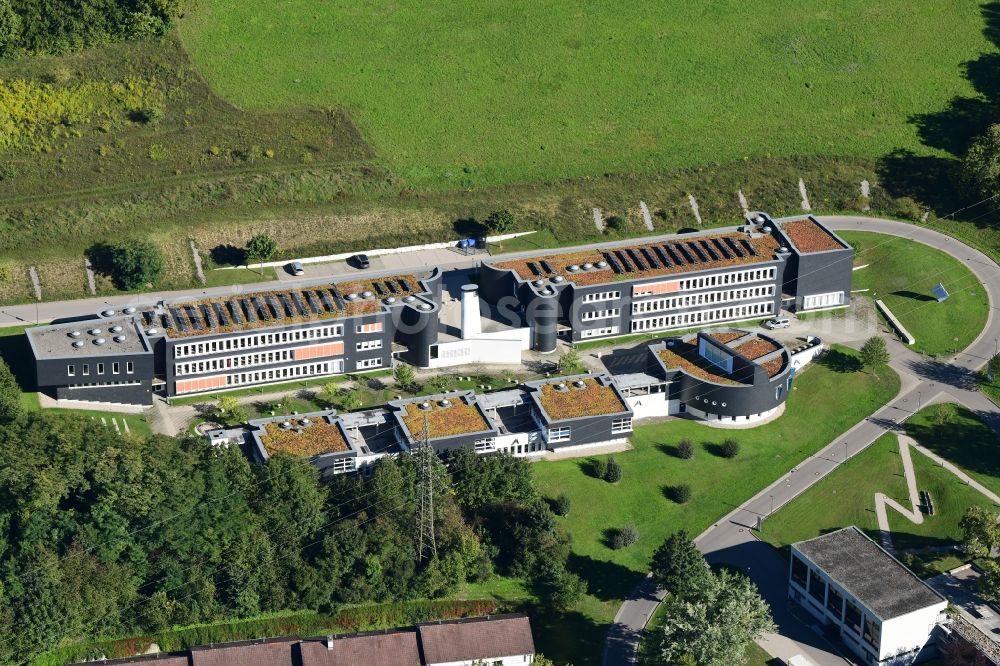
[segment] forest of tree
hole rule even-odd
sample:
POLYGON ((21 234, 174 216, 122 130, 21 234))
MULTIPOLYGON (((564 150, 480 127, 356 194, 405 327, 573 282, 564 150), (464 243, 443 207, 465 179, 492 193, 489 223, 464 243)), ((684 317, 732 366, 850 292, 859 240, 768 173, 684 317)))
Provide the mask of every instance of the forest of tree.
POLYGON ((60 54, 104 43, 164 34, 181 12, 186 0, 73 0, 0 0, 0 57, 40 53, 60 54))
POLYGON ((481 458, 468 451, 436 463, 435 505, 438 558, 418 563, 414 459, 381 460, 369 477, 339 477, 324 484, 307 461, 277 456, 265 465, 251 465, 237 447, 214 449, 202 438, 124 437, 93 419, 43 413, 0 413, 0 476, 0 624, 8 628, 0 640, 0 662, 13 663, 56 646, 87 638, 126 636, 176 625, 243 617, 280 609, 334 610, 341 604, 444 596, 464 581, 480 581, 496 573, 525 577, 534 585, 544 603, 563 608, 582 592, 582 581, 565 570, 569 541, 535 488, 526 462, 503 456, 481 458))

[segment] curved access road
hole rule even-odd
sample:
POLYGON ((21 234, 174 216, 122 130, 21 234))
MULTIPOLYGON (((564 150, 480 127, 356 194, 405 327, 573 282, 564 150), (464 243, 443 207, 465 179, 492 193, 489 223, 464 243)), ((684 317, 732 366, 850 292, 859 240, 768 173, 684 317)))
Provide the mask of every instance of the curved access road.
MULTIPOLYGON (((779 632, 766 636, 759 642, 772 656, 786 658, 802 653, 819 666, 833 666, 847 663, 823 637, 795 614, 787 602, 787 564, 774 548, 756 538, 750 527, 800 494, 887 431, 898 429, 900 423, 922 406, 941 401, 960 402, 980 415, 1000 433, 1000 409, 976 390, 973 374, 992 356, 1000 336, 1000 322, 993 314, 1000 302, 1000 267, 985 254, 927 226, 858 216, 825 216, 820 219, 834 230, 862 230, 912 239, 948 253, 966 265, 986 288, 991 308, 985 329, 966 349, 947 360, 930 361, 898 343, 890 342, 891 364, 902 379, 900 393, 887 405, 853 427, 706 530, 695 541, 710 562, 724 562, 747 571, 771 605, 779 632)), ((638 645, 646 623, 664 596, 647 575, 621 606, 607 635, 603 658, 604 666, 635 664, 638 645)))

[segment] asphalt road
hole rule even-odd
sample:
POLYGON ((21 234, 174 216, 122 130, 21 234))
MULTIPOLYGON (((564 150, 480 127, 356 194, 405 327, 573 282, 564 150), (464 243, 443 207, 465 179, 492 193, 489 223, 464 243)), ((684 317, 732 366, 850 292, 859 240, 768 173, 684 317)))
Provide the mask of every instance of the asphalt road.
MULTIPOLYGON (((1000 335, 1000 324, 993 314, 1000 301, 1000 268, 988 256, 952 238, 926 227, 888 220, 846 216, 821 217, 834 230, 864 230, 908 238, 945 251, 967 265, 986 288, 991 306, 986 328, 968 348, 947 361, 929 361, 896 342, 889 343, 893 367, 903 379, 899 394, 887 405, 852 428, 706 530, 695 542, 710 562, 724 562, 748 572, 770 604, 779 628, 778 633, 766 636, 760 643, 771 655, 785 658, 802 653, 820 666, 837 666, 846 662, 816 630, 793 613, 787 599, 787 564, 775 549, 755 538, 751 528, 842 464, 848 458, 860 452, 887 431, 892 431, 922 406, 941 401, 960 402, 978 413, 1000 433, 1000 409, 976 390, 972 373, 982 367, 993 354, 1000 335)), ((621 606, 607 637, 603 661, 606 666, 634 663, 643 628, 663 596, 648 576, 621 606)))

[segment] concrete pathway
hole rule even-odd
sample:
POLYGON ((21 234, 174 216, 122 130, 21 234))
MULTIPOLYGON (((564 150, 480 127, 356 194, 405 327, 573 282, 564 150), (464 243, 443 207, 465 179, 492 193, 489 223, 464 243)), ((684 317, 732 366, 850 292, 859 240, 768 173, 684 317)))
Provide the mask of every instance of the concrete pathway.
POLYGON ((206 283, 202 260, 201 256, 193 240, 191 240, 190 245, 197 278, 202 284, 206 283))
POLYGON ((88 289, 91 295, 96 295, 96 284, 95 273, 89 259, 85 259, 85 269, 87 277, 88 289))
POLYGON ((601 210, 601 209, 596 207, 592 209, 594 223, 596 228, 598 232, 603 232, 605 227, 601 210))
POLYGON ((645 225, 648 231, 655 231, 653 221, 648 207, 644 201, 640 201, 640 207, 645 225))
MULTIPOLYGON (((857 216, 826 216, 821 219, 834 230, 857 229, 908 238, 942 250, 958 259, 971 270, 985 287, 991 306, 987 323, 981 334, 967 348, 950 359, 933 361, 916 354, 895 340, 889 341, 892 368, 901 376, 901 388, 896 397, 872 415, 857 424, 710 527, 695 542, 710 562, 723 562, 747 571, 771 606, 779 631, 758 641, 772 656, 786 659, 801 653, 820 666, 838 666, 846 662, 836 649, 796 615, 787 598, 787 563, 773 547, 758 540, 751 530, 757 522, 797 497, 852 456, 862 451, 885 432, 898 432, 906 419, 922 407, 935 402, 949 401, 961 403, 975 412, 996 431, 1000 432, 1000 409, 975 389, 974 373, 992 356, 1000 328, 993 312, 1000 303, 1000 268, 983 253, 925 226, 857 216)), ((621 606, 606 639, 604 665, 634 664, 643 627, 662 597, 647 577, 621 606)))
POLYGON ((700 214, 700 209, 697 201, 693 194, 689 194, 688 199, 689 199, 689 203, 696 221, 699 226, 703 224, 702 218, 700 214))
POLYGON ((910 446, 917 443, 911 438, 902 434, 897 434, 900 455, 908 491, 909 507, 904 507, 893 499, 880 492, 876 493, 874 497, 877 522, 881 535, 882 545, 890 551, 894 550, 892 542, 891 531, 886 510, 887 505, 915 524, 922 524, 924 520, 923 514, 919 508, 920 503, 915 474, 910 453, 910 446))
POLYGON ((807 212, 811 211, 811 206, 804 181, 801 177, 798 184, 800 194, 802 198, 801 202, 801 206, 802 210, 807 212))

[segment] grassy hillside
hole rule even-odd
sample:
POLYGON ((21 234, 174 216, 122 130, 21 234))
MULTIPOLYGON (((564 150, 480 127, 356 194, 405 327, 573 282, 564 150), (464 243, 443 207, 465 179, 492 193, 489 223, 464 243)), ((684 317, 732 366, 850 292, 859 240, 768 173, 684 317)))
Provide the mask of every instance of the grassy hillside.
POLYGON ((412 182, 448 188, 598 174, 608 171, 651 171, 773 155, 834 155, 881 156, 898 147, 921 150, 921 129, 938 131, 923 114, 942 111, 953 97, 975 94, 962 72, 962 64, 992 49, 984 34, 979 0, 941 0, 916 4, 907 0, 776 3, 763 0, 728 0, 712 3, 627 1, 578 4, 557 0, 460 3, 375 0, 369 3, 323 3, 289 0, 278 7, 263 0, 205 0, 180 24, 184 42, 200 71, 218 93, 241 108, 270 111, 334 105, 347 106, 367 139, 395 171, 412 182))

